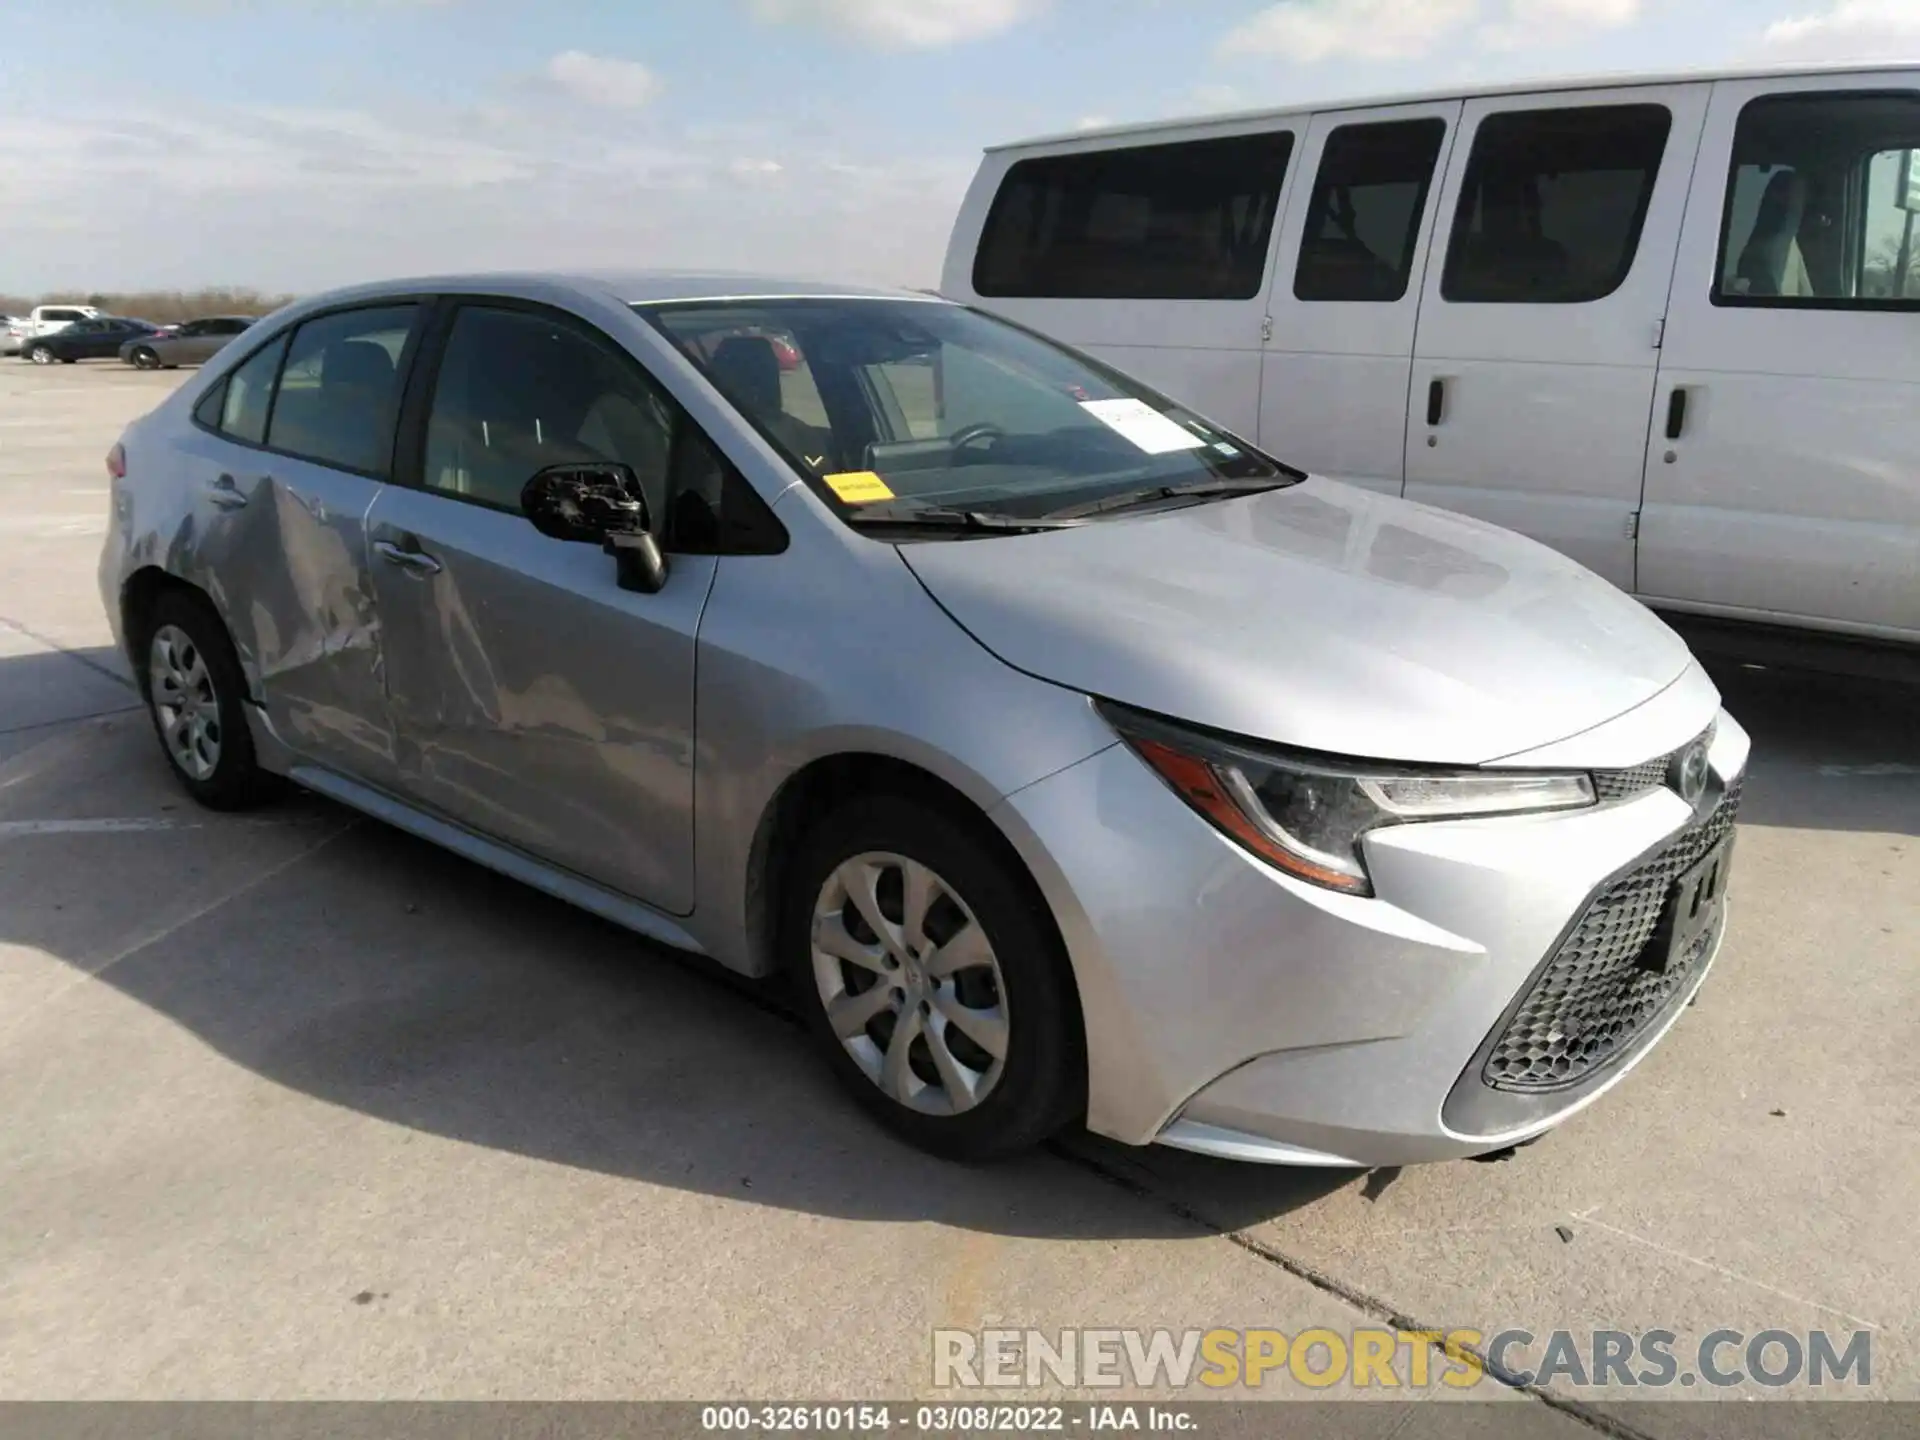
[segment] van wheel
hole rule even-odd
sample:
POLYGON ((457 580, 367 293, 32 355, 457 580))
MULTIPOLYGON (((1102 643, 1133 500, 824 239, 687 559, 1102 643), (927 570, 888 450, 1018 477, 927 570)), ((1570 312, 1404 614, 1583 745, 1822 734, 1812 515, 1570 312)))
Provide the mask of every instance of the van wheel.
POLYGON ((804 840, 792 871, 779 940, 811 1030, 837 1076, 862 1106, 908 1142, 944 1158, 973 1161, 1003 1156, 1035 1146, 1075 1117, 1084 1102, 1084 1066, 1073 990, 1056 934, 1029 888, 991 848, 939 810, 903 798, 883 796, 852 802, 823 820, 804 840))
POLYGON ((284 781, 259 767, 245 713, 245 683, 230 637, 210 602, 186 590, 168 590, 157 599, 148 618, 144 642, 142 680, 149 712, 163 751, 177 778, 196 801, 214 810, 239 810, 263 803, 284 790, 284 781))

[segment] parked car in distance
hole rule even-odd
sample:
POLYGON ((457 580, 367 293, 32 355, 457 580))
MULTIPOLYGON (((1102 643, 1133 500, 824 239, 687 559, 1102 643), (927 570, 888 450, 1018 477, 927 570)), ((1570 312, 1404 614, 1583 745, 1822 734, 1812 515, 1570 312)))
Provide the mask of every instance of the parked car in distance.
POLYGON ((128 339, 152 335, 156 328, 148 322, 124 317, 98 316, 77 320, 50 334, 33 336, 23 342, 22 357, 35 364, 70 363, 83 359, 109 358, 117 355, 128 339))
POLYGON ((17 354, 25 337, 30 321, 26 316, 5 315, 0 317, 0 355, 8 355, 17 354))
POLYGON ((287 778, 654 938, 747 974, 789 973, 824 1062, 878 1119, 933 1152, 976 1159, 1026 1147, 1077 1119, 1115 1140, 1289 1164, 1372 1167, 1496 1152, 1546 1131, 1617 1084, 1684 1011, 1722 946, 1729 853, 1750 743, 1681 639, 1635 600, 1546 546, 1486 523, 1304 474, 1133 379, 997 318, 925 295, 780 280, 513 275, 414 279, 317 295, 260 325, 128 428, 112 450, 100 593, 178 783, 215 809, 258 804, 287 778), (771 334, 802 361, 783 375, 771 334))
POLYGON ((173 368, 183 364, 203 363, 250 326, 254 318, 242 316, 221 316, 196 319, 157 329, 153 332, 128 339, 120 348, 119 355, 122 360, 140 369, 173 368))
POLYGON ((102 312, 92 305, 50 304, 33 307, 26 318, 27 324, 23 340, 56 333, 77 321, 99 318, 102 312))
POLYGON ((1088 350, 1318 473, 1506 525, 1552 545, 1660 610, 1920 646, 1920 250, 1913 245, 1920 209, 1920 62, 1890 58, 1882 63, 1459 88, 1388 101, 1331 103, 1069 134, 988 150, 955 223, 941 291, 1088 350))

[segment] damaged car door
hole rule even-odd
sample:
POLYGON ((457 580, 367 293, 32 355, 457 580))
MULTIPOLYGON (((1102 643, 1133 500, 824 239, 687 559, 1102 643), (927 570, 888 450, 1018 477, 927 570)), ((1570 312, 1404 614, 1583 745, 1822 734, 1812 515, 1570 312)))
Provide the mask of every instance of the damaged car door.
POLYGON ((210 591, 223 611, 251 684, 275 734, 296 753, 378 786, 392 783, 395 749, 384 696, 381 641, 369 575, 365 520, 390 468, 396 418, 422 305, 388 302, 316 315, 255 353, 199 403, 194 419, 219 438, 204 458, 205 529, 197 548, 210 591))

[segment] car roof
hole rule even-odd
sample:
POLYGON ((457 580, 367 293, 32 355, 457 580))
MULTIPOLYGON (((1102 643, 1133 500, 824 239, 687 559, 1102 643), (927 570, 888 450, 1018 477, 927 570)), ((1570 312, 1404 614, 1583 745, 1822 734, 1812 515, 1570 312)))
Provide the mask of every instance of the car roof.
POLYGON ((377 298, 388 294, 453 293, 495 290, 556 289, 614 299, 623 304, 655 304, 679 301, 796 298, 885 299, 948 303, 931 292, 841 283, 795 277, 707 271, 635 270, 596 272, 548 271, 487 272, 398 278, 307 297, 307 303, 377 298))
POLYGON ((1920 63, 1914 56, 1878 62, 1856 61, 1701 69, 1687 71, 1598 73, 1543 77, 1529 80, 1478 85, 1470 84, 1380 95, 1308 98, 1294 104, 1099 126, 1034 136, 985 146, 987 153, 1065 144, 1149 137, 1206 126, 1234 126, 1351 110, 1371 110, 1413 104, 1574 91, 1748 79, 1781 79, 1914 70, 1920 63))

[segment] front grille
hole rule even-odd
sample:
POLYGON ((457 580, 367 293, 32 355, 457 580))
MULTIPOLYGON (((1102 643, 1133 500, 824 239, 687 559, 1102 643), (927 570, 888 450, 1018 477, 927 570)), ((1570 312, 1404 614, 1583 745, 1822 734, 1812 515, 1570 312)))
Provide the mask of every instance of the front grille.
POLYGON ((1736 779, 1713 811, 1653 857, 1609 885, 1590 904, 1562 944, 1538 974, 1485 1061, 1482 1078, 1487 1086, 1504 1091, 1539 1092, 1568 1088, 1627 1049, 1633 1040, 1696 976, 1713 946, 1663 970, 1644 968, 1639 961, 1655 935, 1672 883, 1711 850, 1733 827, 1741 797, 1741 781, 1736 779))
MULTIPOLYGON (((1608 804, 1635 798, 1642 794, 1667 787, 1674 760, 1692 746, 1690 744, 1670 753, 1629 768, 1593 772, 1592 778, 1598 803, 1608 804)), ((1700 738, 1711 739, 1711 729, 1700 738)))

